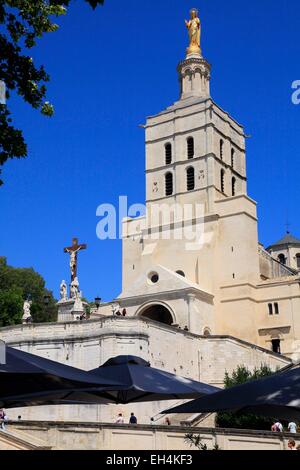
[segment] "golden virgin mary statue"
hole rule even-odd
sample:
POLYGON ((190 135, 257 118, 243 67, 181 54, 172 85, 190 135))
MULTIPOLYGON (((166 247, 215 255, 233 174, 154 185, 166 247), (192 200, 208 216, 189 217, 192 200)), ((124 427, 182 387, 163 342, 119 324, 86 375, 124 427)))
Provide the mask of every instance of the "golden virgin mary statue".
POLYGON ((190 16, 191 16, 190 20, 186 20, 185 23, 189 31, 190 44, 188 49, 187 50, 187 54, 191 54, 196 53, 201 55, 200 39, 201 31, 201 25, 200 20, 198 16, 198 10, 193 8, 190 12, 190 16))

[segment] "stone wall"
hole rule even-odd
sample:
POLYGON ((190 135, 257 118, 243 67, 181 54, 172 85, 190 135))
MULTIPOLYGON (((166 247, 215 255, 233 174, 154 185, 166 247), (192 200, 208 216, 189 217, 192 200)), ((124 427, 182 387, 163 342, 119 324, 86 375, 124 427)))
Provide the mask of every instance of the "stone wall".
MULTIPOLYGON (((55 324, 27 325, 0 329, 0 337, 9 345, 37 355, 86 370, 98 367, 111 357, 127 354, 140 356, 151 363, 154 367, 217 386, 223 386, 225 371, 231 372, 239 365, 245 364, 252 369, 265 363, 274 369, 283 367, 289 363, 288 359, 247 343, 228 336, 218 336, 204 337, 195 335, 177 328, 138 318, 129 318, 110 317, 99 320, 55 324)), ((130 405, 101 405, 43 406, 9 410, 9 418, 16 419, 20 414, 23 419, 114 422, 118 413, 122 412, 127 420, 131 412, 135 412, 140 423, 150 424, 150 418, 159 415, 162 410, 182 402, 176 401, 141 403, 130 405)))
POLYGON ((41 441, 32 435, 31 434, 27 434, 22 431, 16 431, 12 432, 7 430, 4 431, 0 430, 0 450, 23 450, 21 451, 28 450, 51 450, 51 446, 45 444, 45 442, 41 441))
MULTIPOLYGON (((185 434, 195 432, 195 428, 167 426, 136 426, 87 423, 59 423, 17 422, 10 425, 13 430, 26 431, 26 435, 41 439, 51 445, 54 450, 157 450, 183 450, 187 451, 194 450, 185 441, 185 434)), ((296 445, 300 444, 300 435, 275 433, 264 431, 222 429, 202 428, 200 432, 202 443, 207 444, 208 449, 212 449, 217 444, 221 450, 287 450, 287 441, 292 438, 296 440, 296 445)))

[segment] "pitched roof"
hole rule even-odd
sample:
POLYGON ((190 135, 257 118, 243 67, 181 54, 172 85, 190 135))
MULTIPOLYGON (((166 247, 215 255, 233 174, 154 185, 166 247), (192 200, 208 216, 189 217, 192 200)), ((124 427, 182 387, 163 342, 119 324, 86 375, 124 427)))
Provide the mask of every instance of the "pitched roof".
POLYGON ((268 250, 275 247, 285 245, 299 245, 300 247, 300 239, 298 239, 292 235, 288 232, 284 237, 275 243, 268 247, 268 250))

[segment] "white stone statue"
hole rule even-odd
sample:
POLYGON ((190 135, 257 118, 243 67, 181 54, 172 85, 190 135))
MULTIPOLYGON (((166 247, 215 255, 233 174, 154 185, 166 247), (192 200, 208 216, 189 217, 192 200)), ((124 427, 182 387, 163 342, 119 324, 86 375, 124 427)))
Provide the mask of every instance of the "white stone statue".
POLYGON ((22 323, 24 324, 28 323, 32 321, 31 313, 31 309, 32 301, 26 300, 25 299, 23 306, 23 310, 22 323))
POLYGON ((79 290, 79 282, 77 277, 75 277, 75 278, 72 282, 70 286, 70 295, 72 299, 77 299, 81 297, 81 294, 79 290))
POLYGON ((61 283, 60 288, 60 294, 61 300, 67 300, 68 296, 67 298, 67 285, 64 279, 61 283))

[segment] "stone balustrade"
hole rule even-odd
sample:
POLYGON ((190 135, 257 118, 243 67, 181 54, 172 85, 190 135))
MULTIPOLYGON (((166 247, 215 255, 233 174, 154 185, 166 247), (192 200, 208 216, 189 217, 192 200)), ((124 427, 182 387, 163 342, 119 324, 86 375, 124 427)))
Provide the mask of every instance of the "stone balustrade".
POLYGON ((32 436, 45 442, 55 450, 157 450, 180 450, 184 451, 195 450, 190 448, 189 444, 185 442, 185 434, 190 433, 200 434, 202 443, 207 445, 208 449, 212 449, 217 444, 221 450, 287 450, 288 440, 292 438, 296 441, 296 445, 300 444, 300 434, 274 433, 267 431, 241 430, 210 428, 193 428, 182 426, 125 425, 94 423, 88 423, 19 421, 10 423, 10 429, 26 433, 28 439, 32 436))

